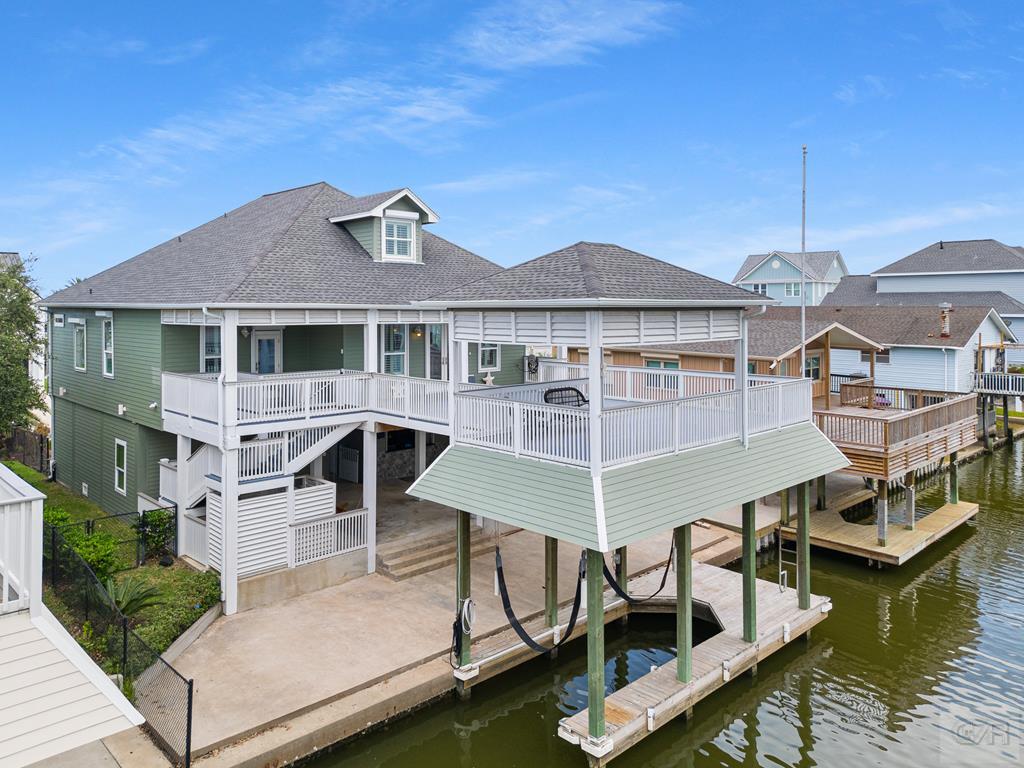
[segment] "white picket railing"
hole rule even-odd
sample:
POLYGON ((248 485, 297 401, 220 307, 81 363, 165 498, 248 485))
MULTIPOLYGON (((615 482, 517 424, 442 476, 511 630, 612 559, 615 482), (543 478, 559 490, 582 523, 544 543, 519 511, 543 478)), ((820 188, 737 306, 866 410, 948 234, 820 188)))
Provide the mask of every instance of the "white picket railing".
POLYGON ((182 516, 183 521, 182 554, 187 556, 203 565, 208 565, 208 547, 206 521, 187 513, 182 516))
POLYGON ((182 374, 163 372, 161 379, 161 401, 163 411, 214 424, 218 424, 220 420, 220 386, 217 374, 182 374))
POLYGON ((1020 397, 1024 397, 1024 374, 1017 373, 987 372, 975 373, 975 391, 987 394, 1001 394, 1020 397))
POLYGON ((244 481, 276 476, 284 474, 289 441, 284 437, 274 439, 245 441, 240 444, 238 454, 238 475, 240 481, 244 481))
POLYGON ((33 616, 41 610, 42 601, 42 548, 43 530, 42 509, 43 495, 18 477, 4 465, 0 465, 0 591, 0 614, 28 609, 33 616))
POLYGON ((290 526, 291 540, 290 547, 291 559, 290 566, 294 567, 318 561, 337 555, 365 548, 368 540, 368 510, 358 509, 353 511, 335 514, 290 526))
POLYGON ((448 424, 448 382, 446 381, 379 373, 369 374, 373 384, 372 400, 368 405, 368 410, 401 417, 444 424, 448 424))

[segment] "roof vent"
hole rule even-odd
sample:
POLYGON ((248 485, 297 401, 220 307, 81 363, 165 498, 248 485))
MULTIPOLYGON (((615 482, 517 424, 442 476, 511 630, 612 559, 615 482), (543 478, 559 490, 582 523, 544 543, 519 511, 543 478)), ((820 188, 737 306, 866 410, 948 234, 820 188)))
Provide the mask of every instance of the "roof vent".
POLYGON ((939 248, 940 250, 944 249, 944 244, 942 240, 940 240, 939 243, 939 248))
POLYGON ((950 317, 952 309, 952 305, 948 302, 944 302, 940 305, 941 327, 941 337, 946 338, 950 338, 950 317))

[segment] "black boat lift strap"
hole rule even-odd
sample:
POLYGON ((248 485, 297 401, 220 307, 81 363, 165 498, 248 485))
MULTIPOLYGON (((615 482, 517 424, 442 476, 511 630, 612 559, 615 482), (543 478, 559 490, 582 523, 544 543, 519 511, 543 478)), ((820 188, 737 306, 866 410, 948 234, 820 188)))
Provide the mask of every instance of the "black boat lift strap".
POLYGON ((606 563, 602 565, 605 579, 614 592, 622 599, 626 601, 630 605, 642 603, 652 599, 660 594, 664 589, 666 585, 669 571, 671 567, 673 554, 675 550, 675 546, 673 542, 663 573, 660 585, 656 591, 652 594, 644 597, 634 597, 629 595, 621 586, 610 571, 606 563))
POLYGON ((503 610, 511 626, 524 644, 536 652, 542 654, 546 654, 559 647, 568 640, 574 630, 578 617, 581 603, 582 585, 586 570, 586 552, 581 553, 574 599, 569 619, 563 634, 557 643, 548 648, 536 642, 517 619, 512 608, 505 580, 500 547, 495 547, 495 563, 498 584, 503 610))

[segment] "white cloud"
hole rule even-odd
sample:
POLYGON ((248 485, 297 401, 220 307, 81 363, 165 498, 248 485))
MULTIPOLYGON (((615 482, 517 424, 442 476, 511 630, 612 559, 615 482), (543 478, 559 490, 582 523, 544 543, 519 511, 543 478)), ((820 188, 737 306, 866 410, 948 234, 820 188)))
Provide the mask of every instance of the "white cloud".
POLYGON ((117 37, 107 32, 97 31, 73 30, 50 47, 55 51, 83 56, 110 58, 135 57, 156 65, 173 65, 188 61, 205 54, 211 45, 211 39, 203 38, 166 45, 155 45, 144 39, 133 37, 117 37))
POLYGON ((836 99, 846 104, 852 105, 876 98, 888 98, 892 95, 892 91, 887 81, 881 77, 874 75, 864 75, 855 81, 844 84, 837 89, 833 94, 836 99))
POLYGON ((529 0, 513 0, 512 2, 498 3, 476 14, 458 36, 466 58, 481 66, 501 70, 511 70, 528 67, 574 64, 582 63, 603 48, 634 44, 651 35, 664 32, 670 18, 685 7, 660 0, 552 0, 548 2, 533 2, 529 0))
POLYGON ((550 171, 522 169, 500 169, 492 171, 473 175, 464 178, 426 185, 425 189, 458 193, 476 193, 485 191, 504 190, 527 186, 552 179, 557 175, 550 171))
POLYGON ((154 52, 150 60, 153 64, 164 65, 172 65, 182 63, 200 57, 208 51, 213 41, 207 38, 201 38, 169 46, 154 52))

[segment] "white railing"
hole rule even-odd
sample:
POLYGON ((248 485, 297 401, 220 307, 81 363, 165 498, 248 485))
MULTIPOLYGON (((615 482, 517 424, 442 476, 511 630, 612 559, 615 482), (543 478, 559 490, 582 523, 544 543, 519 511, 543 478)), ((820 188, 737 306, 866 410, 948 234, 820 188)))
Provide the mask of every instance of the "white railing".
POLYGON ((208 549, 206 523, 205 519, 201 519, 187 513, 183 517, 182 554, 187 556, 204 566, 208 564, 208 549))
POLYGON ((249 377, 240 381, 225 384, 228 417, 234 416, 234 423, 243 424, 311 417, 366 410, 368 374, 343 374, 338 371, 324 371, 249 377))
POLYGON ((238 453, 238 476, 240 481, 244 481, 276 476, 284 474, 288 447, 287 437, 265 440, 254 440, 241 442, 238 453))
POLYGON ((218 424, 220 419, 219 406, 219 384, 217 374, 180 374, 163 372, 161 379, 161 401, 163 411, 214 424, 218 424))
POLYGON ((448 381, 402 376, 391 374, 375 373, 369 375, 373 383, 372 398, 367 410, 400 417, 444 424, 448 424, 448 381))
POLYGON ((185 506, 190 506, 206 492, 207 475, 220 475, 220 451, 206 443, 188 458, 186 463, 187 485, 187 498, 179 501, 177 485, 178 468, 176 460, 162 457, 159 462, 159 492, 161 497, 174 502, 183 501, 185 506))
POLYGON ((165 499, 177 503, 177 468, 176 461, 168 458, 162 458, 159 462, 159 495, 165 499))
POLYGON ((290 526, 291 538, 290 547, 291 559, 290 566, 295 567, 367 547, 368 536, 368 512, 365 508, 328 516, 290 526))
POLYGON ((28 609, 32 615, 38 614, 42 605, 42 546, 43 532, 42 505, 43 495, 18 477, 7 466, 0 465, 0 591, 0 614, 28 609))
POLYGON ((1024 396, 1024 374, 1017 373, 987 372, 975 373, 975 391, 987 394, 1002 394, 1014 396, 1024 396))

